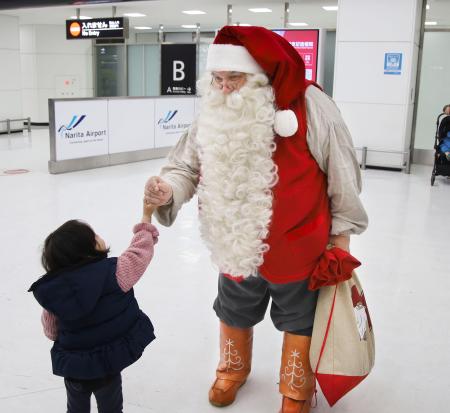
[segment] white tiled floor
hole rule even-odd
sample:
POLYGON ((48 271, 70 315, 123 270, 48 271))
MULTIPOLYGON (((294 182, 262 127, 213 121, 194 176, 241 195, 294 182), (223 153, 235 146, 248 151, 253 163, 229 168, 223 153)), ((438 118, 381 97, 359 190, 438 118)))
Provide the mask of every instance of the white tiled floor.
MULTIPOLYGON (((448 412, 450 403, 450 257, 449 253, 450 181, 439 176, 436 187, 430 187, 430 167, 414 166, 411 175, 396 172, 364 170, 364 191, 362 196, 370 217, 369 231, 352 240, 352 253, 364 263, 360 271, 375 328, 377 349, 376 365, 370 377, 334 407, 333 412, 391 413, 448 412)), ((110 244, 114 256, 125 249, 131 236, 131 227, 139 217, 142 189, 147 177, 158 173, 164 159, 67 174, 51 175, 47 173, 48 139, 46 129, 32 132, 31 137, 16 135, 8 142, 6 135, 0 135, 0 172, 6 169, 28 168, 30 172, 24 175, 0 176, 0 323, 2 330, 0 345, 0 413, 54 413, 64 411, 65 395, 62 380, 51 374, 49 351, 51 344, 42 334, 39 317, 40 309, 26 288, 42 274, 39 262, 39 248, 48 233, 67 219, 81 218, 89 222, 110 244)), ((150 316, 156 327, 157 337, 139 362, 124 371, 125 412, 130 413, 206 413, 220 411, 207 403, 207 390, 213 378, 218 354, 218 324, 211 307, 216 291, 216 273, 199 238, 195 201, 185 206, 173 228, 160 227, 161 235, 154 260, 135 290, 141 306, 150 316)), ((222 410, 228 412, 277 413, 280 397, 277 391, 277 371, 279 367, 281 336, 266 318, 256 329, 253 372, 235 404, 222 410)), ((320 394, 317 413, 332 411, 320 394)))

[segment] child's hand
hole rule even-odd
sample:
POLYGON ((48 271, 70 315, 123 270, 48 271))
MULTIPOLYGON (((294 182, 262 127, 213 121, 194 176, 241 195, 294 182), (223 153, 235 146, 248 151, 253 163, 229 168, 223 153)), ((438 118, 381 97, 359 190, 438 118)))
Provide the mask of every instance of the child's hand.
POLYGON ((143 203, 143 211, 142 222, 146 222, 150 223, 151 221, 152 215, 153 213, 156 208, 156 206, 150 203, 144 198, 143 203))

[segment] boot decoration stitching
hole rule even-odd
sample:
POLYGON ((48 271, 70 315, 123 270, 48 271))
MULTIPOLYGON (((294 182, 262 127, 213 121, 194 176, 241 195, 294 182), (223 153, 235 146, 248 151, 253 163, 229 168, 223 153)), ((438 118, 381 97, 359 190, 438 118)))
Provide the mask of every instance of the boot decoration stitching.
POLYGON ((225 345, 223 354, 224 358, 224 362, 227 366, 227 370, 231 370, 238 371, 244 369, 244 364, 241 356, 239 356, 238 350, 233 349, 234 345, 234 341, 230 339, 227 339, 225 345))
POLYGON ((291 359, 288 360, 288 365, 284 368, 284 372, 281 376, 281 380, 283 380, 289 387, 292 390, 298 389, 303 387, 306 381, 305 375, 305 371, 303 368, 303 364, 300 360, 300 353, 294 349, 291 353, 291 359))

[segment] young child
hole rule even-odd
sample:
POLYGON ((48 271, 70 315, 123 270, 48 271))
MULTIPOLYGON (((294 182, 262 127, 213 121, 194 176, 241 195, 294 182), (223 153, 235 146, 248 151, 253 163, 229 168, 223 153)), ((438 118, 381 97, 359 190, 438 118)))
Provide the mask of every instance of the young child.
POLYGON ((121 371, 140 358, 146 346, 155 338, 151 321, 139 308, 133 292, 133 287, 144 273, 153 256, 154 246, 158 239, 159 231, 150 223, 154 207, 144 201, 142 221, 133 227, 134 236, 128 249, 117 258, 108 258, 109 251, 103 239, 86 223, 75 220, 68 221, 53 232, 46 238, 42 254, 42 263, 47 273, 32 285, 29 289, 43 308, 42 321, 45 335, 55 342, 51 350, 53 373, 64 378, 67 395, 67 413, 90 413, 90 399, 92 392, 96 399, 99 412, 121 413, 123 408, 121 371))
POLYGON ((442 141, 440 145, 440 148, 441 152, 445 154, 447 160, 450 161, 450 132, 448 132, 447 135, 442 141))

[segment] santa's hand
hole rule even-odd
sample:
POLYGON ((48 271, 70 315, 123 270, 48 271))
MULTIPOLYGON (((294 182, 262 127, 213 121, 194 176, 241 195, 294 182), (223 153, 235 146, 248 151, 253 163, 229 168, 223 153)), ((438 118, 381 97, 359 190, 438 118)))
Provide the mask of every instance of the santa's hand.
POLYGON ((329 241, 332 245, 342 249, 343 250, 348 252, 350 251, 349 247, 350 241, 350 237, 346 235, 331 235, 329 241))
POLYGON ((168 203, 171 199, 173 194, 172 187, 166 182, 158 176, 152 176, 147 182, 145 186, 145 198, 146 202, 150 203, 156 206, 160 206, 168 203))

